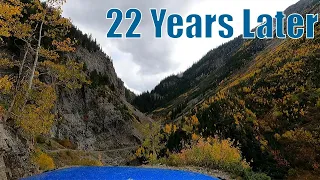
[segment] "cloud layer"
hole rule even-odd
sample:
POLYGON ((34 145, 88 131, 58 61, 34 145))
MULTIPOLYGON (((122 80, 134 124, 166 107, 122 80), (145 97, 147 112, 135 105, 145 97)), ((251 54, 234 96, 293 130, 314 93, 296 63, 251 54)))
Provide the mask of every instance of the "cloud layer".
MULTIPOLYGON (((242 22, 241 15, 243 8, 249 8, 253 10, 253 14, 269 13, 273 13, 279 10, 283 10, 288 6, 298 1, 296 0, 283 0, 282 2, 266 0, 258 0, 254 1, 246 0, 241 1, 237 0, 221 1, 223 0, 205 0, 201 1, 195 0, 107 0, 93 0, 87 1, 73 0, 69 0, 64 7, 64 16, 71 17, 73 23, 83 31, 92 34, 102 46, 104 51, 112 57, 117 73, 124 81, 127 87, 137 92, 141 92, 152 89, 163 78, 173 73, 177 73, 184 70, 194 62, 198 60, 209 50, 229 40, 227 39, 221 39, 217 34, 210 39, 188 39, 184 38, 178 39, 170 39, 166 36, 160 39, 154 39, 154 28, 150 13, 150 8, 167 8, 167 14, 176 13, 183 15, 194 13, 202 15, 209 14, 222 14, 229 13, 233 15, 235 19, 231 25, 235 27, 235 35, 241 34, 242 22), (106 12, 111 8, 118 8, 125 12, 130 8, 137 8, 141 10, 143 18, 136 32, 141 33, 142 39, 107 39, 106 34, 112 24, 113 20, 106 20, 106 12), (265 5, 261 7, 264 2, 265 5)), ((117 32, 126 32, 128 28, 131 24, 132 20, 123 20, 117 32)), ((217 25, 212 28, 220 28, 217 25)))

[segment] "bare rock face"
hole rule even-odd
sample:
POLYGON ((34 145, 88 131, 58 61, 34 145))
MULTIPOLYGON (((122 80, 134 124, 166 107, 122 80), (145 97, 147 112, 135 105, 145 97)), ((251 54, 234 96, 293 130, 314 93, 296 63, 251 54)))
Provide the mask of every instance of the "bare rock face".
POLYGON ((3 156, 4 155, 0 154, 0 179, 5 180, 7 180, 6 173, 6 167, 4 161, 3 156))
MULTIPOLYGON (((97 75, 105 78, 101 79, 101 80, 105 81, 104 84, 106 84, 110 87, 122 97, 126 96, 125 95, 125 89, 124 84, 122 80, 118 78, 114 68, 111 60, 106 54, 101 51, 94 52, 90 52, 86 49, 81 47, 79 47, 75 53, 71 54, 71 57, 85 64, 88 74, 92 76, 97 75)), ((95 80, 99 80, 100 79, 93 79, 95 80)))
MULTIPOLYGON (((84 62, 87 69, 86 72, 91 78, 92 84, 77 90, 70 91, 61 89, 59 92, 59 97, 57 105, 57 112, 60 118, 52 130, 52 134, 54 138, 63 139, 67 139, 76 145, 77 149, 93 151, 106 151, 114 149, 124 149, 130 147, 135 147, 141 143, 141 135, 133 126, 133 122, 137 121, 135 117, 135 110, 130 109, 125 97, 125 88, 122 81, 117 77, 111 61, 103 52, 90 52, 82 48, 78 48, 77 52, 71 55, 80 62, 84 62)), ((125 161, 126 158, 120 152, 116 158, 122 158, 121 162, 125 161)), ((128 149, 129 152, 133 149, 128 149)))
POLYGON ((76 143, 79 149, 101 150, 106 149, 118 148, 137 145, 140 141, 139 135, 133 134, 132 119, 127 108, 122 99, 117 99, 117 97, 111 93, 105 92, 106 90, 102 87, 98 89, 83 88, 82 92, 61 92, 58 107, 58 111, 61 116, 61 118, 53 130, 55 137, 61 139, 69 139, 73 142, 76 143))
POLYGON ((4 127, 3 129, 3 124, 0 124, 0 179, 7 180, 6 173, 6 167, 3 156, 4 156, 5 151, 8 151, 8 147, 6 141, 5 142, 6 137, 4 127))
POLYGON ((17 135, 19 133, 13 133, 13 130, 6 127, 0 122, 0 180, 12 179, 16 179, 27 176, 32 175, 36 171, 35 167, 31 164, 29 156, 29 150, 25 141, 17 135))

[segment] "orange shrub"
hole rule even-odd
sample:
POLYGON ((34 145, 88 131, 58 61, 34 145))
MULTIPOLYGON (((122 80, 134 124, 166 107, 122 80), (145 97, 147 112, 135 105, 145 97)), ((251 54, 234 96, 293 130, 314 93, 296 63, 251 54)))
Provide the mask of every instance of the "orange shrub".
POLYGON ((36 150, 36 151, 32 157, 32 162, 35 164, 39 166, 40 170, 47 171, 47 170, 51 170, 55 168, 54 160, 48 155, 40 150, 36 150))

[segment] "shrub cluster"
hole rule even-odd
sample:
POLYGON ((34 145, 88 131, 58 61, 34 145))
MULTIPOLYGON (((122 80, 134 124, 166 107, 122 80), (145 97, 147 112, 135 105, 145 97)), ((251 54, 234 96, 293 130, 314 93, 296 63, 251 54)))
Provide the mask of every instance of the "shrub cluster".
POLYGON ((32 161, 35 165, 39 166, 39 169, 44 171, 51 170, 55 168, 55 164, 53 159, 47 154, 38 149, 34 152, 34 153, 32 157, 32 161))
POLYGON ((254 173, 251 169, 248 163, 242 158, 240 148, 233 146, 233 142, 230 140, 221 140, 217 138, 209 138, 205 139, 201 138, 199 140, 188 148, 183 149, 181 152, 177 153, 170 154, 168 158, 163 158, 159 160, 162 163, 172 166, 195 166, 223 170, 231 173, 234 175, 242 177, 246 179, 271 179, 264 174, 260 173, 254 173))

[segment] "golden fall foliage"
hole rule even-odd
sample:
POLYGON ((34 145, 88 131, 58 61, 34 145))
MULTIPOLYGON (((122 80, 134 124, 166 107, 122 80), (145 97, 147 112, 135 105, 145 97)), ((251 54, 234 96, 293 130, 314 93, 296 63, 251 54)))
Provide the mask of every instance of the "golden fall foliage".
POLYGON ((26 103, 23 107, 17 106, 22 104, 24 101, 23 94, 20 94, 20 99, 16 100, 17 104, 18 105, 14 107, 13 112, 15 115, 17 124, 28 134, 32 136, 30 137, 35 137, 42 134, 46 134, 50 131, 54 121, 55 116, 51 112, 54 106, 56 99, 56 93, 53 87, 45 84, 39 81, 34 84, 37 86, 37 90, 31 90, 29 99, 33 101, 33 103, 26 103))
POLYGON ((13 86, 13 83, 10 79, 8 75, 3 76, 5 77, 0 78, 0 89, 1 93, 6 94, 10 93, 11 90, 13 86))
MULTIPOLYGON (((142 146, 137 149, 135 153, 136 157, 146 157, 149 162, 152 163, 157 159, 157 155, 160 151, 160 150, 164 148, 164 144, 160 142, 164 136, 163 134, 159 133, 162 129, 164 129, 165 131, 166 128, 162 128, 160 122, 153 122, 155 123, 147 124, 146 126, 143 131, 144 131, 145 138, 142 144, 142 146)), ((171 132, 173 126, 172 125, 164 126, 171 130, 169 131, 171 132)))
POLYGON ((81 88, 83 84, 90 84, 90 81, 87 80, 87 76, 83 73, 83 63, 78 63, 74 61, 68 61, 64 64, 55 63, 51 61, 45 61, 41 63, 40 64, 41 67, 45 67, 48 71, 48 75, 50 75, 53 79, 53 83, 58 83, 56 84, 62 85, 70 89, 76 89, 81 88))
MULTIPOLYGON (((241 134, 237 140, 241 141, 245 144, 252 141, 252 139, 243 140, 244 134, 254 134, 256 143, 259 145, 262 152, 271 154, 278 167, 309 170, 319 173, 318 167, 320 163, 319 158, 319 136, 318 125, 320 101, 319 78, 320 27, 319 24, 316 28, 315 39, 311 40, 304 39, 294 40, 289 39, 280 44, 275 49, 268 49, 256 56, 244 71, 240 71, 226 78, 212 97, 210 97, 196 108, 202 110, 197 114, 201 126, 200 133, 217 134, 241 134)), ((192 139, 196 139, 196 135, 192 135, 192 139)))
POLYGON ((196 144, 189 148, 183 149, 180 153, 176 153, 170 154, 168 159, 167 164, 177 166, 194 166, 216 168, 223 169, 229 171, 233 171, 232 168, 236 168, 238 166, 244 169, 250 169, 249 164, 243 159, 241 155, 241 151, 237 147, 233 146, 233 142, 229 140, 221 140, 217 138, 206 138, 208 139, 199 138, 196 144))
POLYGON ((166 124, 164 130, 165 133, 170 134, 172 130, 172 125, 170 124, 166 124))
POLYGON ((71 42, 71 39, 69 38, 65 39, 64 41, 60 42, 59 42, 55 40, 52 43, 52 45, 56 46, 57 50, 61 52, 74 52, 75 50, 75 48, 73 47, 75 44, 75 42, 71 42))
POLYGON ((6 95, 10 98, 11 102, 7 103, 5 119, 13 119, 19 127, 21 127, 26 134, 30 135, 31 139, 39 135, 49 133, 55 119, 54 107, 56 99, 56 92, 55 90, 58 86, 73 89, 81 88, 83 84, 91 84, 83 70, 83 63, 79 63, 69 58, 66 54, 76 50, 74 46, 76 42, 65 35, 67 35, 71 26, 70 20, 61 16, 62 11, 61 6, 67 1, 63 0, 51 0, 44 3, 39 0, 25 2, 17 0, 2 0, 0 3, 0 37, 10 37, 24 43, 22 47, 19 47, 24 56, 19 59, 9 59, 1 55, 0 62, 0 68, 9 69, 15 66, 19 66, 19 75, 6 75, 0 78, 0 89, 1 93, 6 95), (38 76, 43 75, 52 81, 42 82, 38 76))
POLYGON ((195 126, 199 125, 199 121, 197 117, 195 116, 197 115, 193 115, 192 117, 191 115, 191 123, 194 127, 195 126))
POLYGON ((175 133, 177 130, 177 126, 174 124, 166 124, 163 130, 166 134, 168 134, 175 133))
POLYGON ((22 9, 21 2, 18 0, 4 0, 0 2, 0 39, 1 37, 1 36, 8 37, 11 35, 11 31, 14 24, 19 18, 21 14, 22 9))
POLYGON ((40 170, 46 171, 51 170, 55 168, 54 160, 47 154, 43 152, 39 149, 37 149, 33 155, 32 158, 32 162, 38 166, 39 166, 40 170))
POLYGON ((196 133, 193 133, 191 138, 193 142, 194 141, 198 141, 200 139, 200 135, 199 137, 196 133))
POLYGON ((0 58, 0 68, 11 68, 15 65, 14 64, 12 61, 7 58, 0 58))

